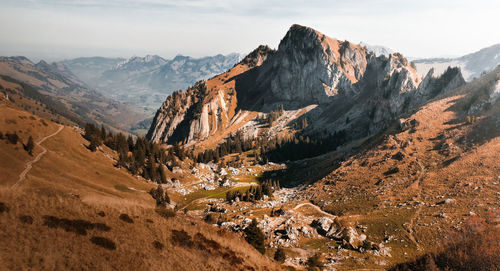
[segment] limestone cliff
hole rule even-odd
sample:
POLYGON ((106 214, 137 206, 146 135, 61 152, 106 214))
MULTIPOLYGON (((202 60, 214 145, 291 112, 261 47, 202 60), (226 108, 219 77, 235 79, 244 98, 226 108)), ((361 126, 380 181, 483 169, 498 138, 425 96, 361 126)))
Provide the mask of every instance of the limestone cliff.
MULTIPOLYGON (((283 105, 286 110, 299 110, 307 108, 305 115, 310 125, 303 132, 312 136, 326 134, 341 130, 346 131, 350 138, 357 138, 375 133, 386 127, 390 121, 441 93, 462 85, 464 81, 458 69, 451 69, 438 78, 433 77, 432 71, 422 80, 415 70, 400 53, 391 54, 387 57, 383 55, 377 57, 362 46, 345 41, 340 41, 326 36, 313 29, 298 25, 293 25, 282 40, 276 52, 265 46, 260 46, 230 70, 204 82, 200 82, 188 90, 169 97, 158 111, 148 134, 149 138, 154 141, 171 143, 179 141, 190 144, 197 142, 213 141, 218 142, 230 133, 242 128, 256 130, 257 121, 252 122, 257 116, 268 113, 278 105, 283 105)), ((290 119, 297 118, 300 114, 294 114, 290 119)))

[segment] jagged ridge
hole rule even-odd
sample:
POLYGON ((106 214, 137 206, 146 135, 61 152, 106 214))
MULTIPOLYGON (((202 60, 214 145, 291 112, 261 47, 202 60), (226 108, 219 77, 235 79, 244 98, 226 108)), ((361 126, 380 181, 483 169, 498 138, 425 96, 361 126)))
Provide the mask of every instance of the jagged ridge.
POLYGON ((207 91, 202 104, 197 105, 201 113, 193 119, 187 119, 186 110, 193 105, 191 94, 185 93, 181 107, 173 107, 168 99, 159 110, 148 134, 149 138, 156 142, 176 142, 181 141, 186 143, 203 142, 208 139, 219 140, 246 124, 252 126, 253 130, 260 128, 249 122, 257 116, 254 112, 268 112, 275 108, 277 104, 283 104, 286 110, 302 109, 314 104, 319 106, 305 115, 311 124, 304 132, 309 135, 323 135, 342 130, 347 131, 349 138, 353 139, 376 133, 388 125, 391 120, 444 91, 460 86, 464 81, 458 69, 451 70, 439 78, 434 78, 432 71, 422 80, 404 57, 398 53, 377 57, 362 46, 345 41, 338 41, 310 28, 298 25, 293 25, 282 40, 276 52, 264 46, 258 48, 230 70, 205 82, 207 91), (178 128, 180 118, 189 124, 178 128), (173 119, 164 115, 176 115, 168 112, 178 113, 173 119))

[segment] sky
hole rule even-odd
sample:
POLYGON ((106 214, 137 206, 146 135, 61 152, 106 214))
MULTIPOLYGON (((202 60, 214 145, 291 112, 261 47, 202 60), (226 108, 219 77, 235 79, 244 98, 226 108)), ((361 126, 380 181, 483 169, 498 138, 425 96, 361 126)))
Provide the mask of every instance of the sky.
POLYGON ((311 0, 307 1, 289 0, 140 0, 0 0, 0 55, 23 55, 34 59, 57 60, 85 56, 125 57, 156 54, 168 59, 180 54, 196 57, 236 52, 246 54, 262 43, 275 49, 290 26, 295 23, 311 27, 331 37, 358 43, 362 41, 374 45, 383 45, 410 57, 460 56, 500 42, 498 15, 500 11, 500 0, 450 1, 428 0, 347 0, 325 1, 311 0))

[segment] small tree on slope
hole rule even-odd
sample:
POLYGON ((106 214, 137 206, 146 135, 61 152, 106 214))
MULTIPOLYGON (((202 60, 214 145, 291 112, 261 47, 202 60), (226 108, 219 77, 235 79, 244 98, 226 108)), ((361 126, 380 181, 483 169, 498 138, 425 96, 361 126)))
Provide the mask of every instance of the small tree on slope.
POLYGON ((261 230, 257 225, 257 223, 256 219, 253 219, 250 225, 244 230, 245 236, 245 240, 254 247, 262 254, 266 253, 265 252, 265 238, 264 234, 261 230))
POLYGON ((25 148, 27 152, 28 152, 31 156, 34 148, 34 141, 32 137, 33 136, 30 136, 27 143, 25 148))

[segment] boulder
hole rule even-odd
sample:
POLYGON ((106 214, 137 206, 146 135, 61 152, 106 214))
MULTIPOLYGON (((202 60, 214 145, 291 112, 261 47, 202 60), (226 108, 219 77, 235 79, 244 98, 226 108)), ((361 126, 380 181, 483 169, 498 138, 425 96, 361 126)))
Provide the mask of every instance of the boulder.
POLYGON ((361 247, 363 246, 364 242, 367 238, 365 234, 358 234, 356 230, 351 227, 347 227, 342 230, 342 239, 343 245, 345 248, 357 250, 361 247))

